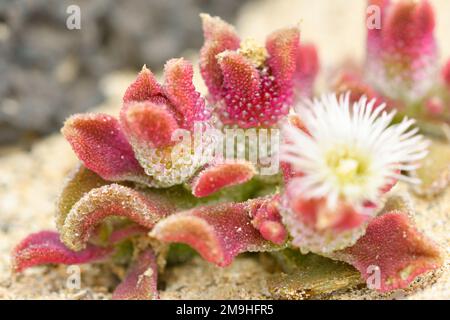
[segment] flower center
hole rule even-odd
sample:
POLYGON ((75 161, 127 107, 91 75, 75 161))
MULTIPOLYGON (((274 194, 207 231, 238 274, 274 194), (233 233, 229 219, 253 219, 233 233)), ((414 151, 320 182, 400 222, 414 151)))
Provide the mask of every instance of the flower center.
POLYGON ((363 153, 351 148, 339 147, 328 152, 326 158, 326 162, 330 170, 335 177, 340 187, 359 185, 365 182, 368 174, 368 159, 363 153))
POLYGON ((258 42, 251 38, 247 38, 241 42, 240 48, 239 48, 238 52, 247 58, 252 61, 252 62, 255 66, 257 68, 261 67, 264 63, 268 55, 266 49, 262 46, 260 46, 258 42))

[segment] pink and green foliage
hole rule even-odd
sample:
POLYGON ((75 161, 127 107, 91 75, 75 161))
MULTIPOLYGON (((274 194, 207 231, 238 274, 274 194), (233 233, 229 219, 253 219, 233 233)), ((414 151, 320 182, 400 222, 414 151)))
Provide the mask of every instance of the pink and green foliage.
MULTIPOLYGON (((313 96, 314 84, 320 65, 316 47, 300 43, 300 31, 295 27, 281 29, 269 35, 263 47, 252 40, 241 40, 232 26, 217 17, 202 15, 205 42, 200 52, 200 71, 208 90, 206 101, 193 85, 193 66, 185 59, 172 59, 165 64, 163 83, 145 66, 125 92, 119 118, 104 114, 80 114, 71 116, 64 125, 62 133, 82 163, 70 174, 58 198, 56 220, 57 232, 42 232, 28 236, 13 250, 13 270, 18 273, 32 266, 46 264, 117 263, 117 256, 122 255, 121 265, 130 265, 126 276, 113 293, 113 299, 157 299, 158 262, 167 258, 161 247, 187 245, 196 250, 202 258, 221 267, 230 265, 236 256, 243 252, 278 251, 286 248, 298 255, 309 252, 345 261, 358 269, 364 279, 368 279, 367 268, 374 264, 381 270, 381 285, 377 289, 383 292, 406 287, 418 276, 442 265, 439 249, 415 228, 409 211, 402 207, 381 210, 386 200, 392 199, 391 190, 398 180, 383 176, 375 197, 358 199, 337 197, 334 208, 325 199, 306 196, 303 187, 305 172, 299 169, 311 154, 298 153, 280 164, 283 177, 258 177, 255 165, 244 159, 224 159, 220 156, 198 157, 192 149, 182 156, 173 152, 183 144, 176 133, 181 129, 192 135, 200 123, 200 132, 232 126, 261 129, 289 124, 301 132, 298 137, 319 137, 315 126, 308 126, 308 114, 296 113, 297 100, 313 96), (131 244, 131 251, 122 256, 123 244, 131 244)), ((359 121, 368 120, 371 125, 377 116, 391 118, 374 109, 370 99, 388 103, 387 107, 408 114, 419 105, 421 111, 413 115, 447 115, 450 98, 450 63, 444 66, 440 83, 433 78, 436 43, 433 35, 434 15, 428 2, 372 0, 368 4, 378 4, 382 10, 383 29, 368 31, 366 68, 346 66, 334 85, 337 92, 350 92, 346 99, 353 102, 365 96, 355 114, 360 114, 359 121)), ((366 167, 355 167, 359 155, 343 148, 328 159, 337 171, 356 175, 366 167)), ((420 138, 408 140, 417 132, 413 129, 400 135, 399 152, 421 142, 420 138)), ((390 164, 391 176, 400 177, 401 171, 417 167, 410 162, 390 164)), ((216 149, 215 141, 203 136, 199 141, 208 156, 216 149)), ((370 138, 396 133, 386 120, 370 138)), ((295 140, 284 137, 283 146, 295 152, 295 140)), ((406 120, 398 132, 413 124, 406 120)), ((169 257, 180 251, 169 249, 169 257)), ((314 148, 310 145, 302 145, 299 149, 314 148)), ((440 163, 438 168, 447 167, 447 163, 440 163)), ((435 186, 434 180, 424 184, 435 186)))

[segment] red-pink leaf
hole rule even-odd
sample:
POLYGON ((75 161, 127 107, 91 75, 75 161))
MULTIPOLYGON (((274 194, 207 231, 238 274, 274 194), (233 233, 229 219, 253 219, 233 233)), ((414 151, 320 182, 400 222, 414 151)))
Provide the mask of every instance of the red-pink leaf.
POLYGON ((112 184, 92 190, 81 198, 72 208, 66 218, 61 233, 61 239, 68 247, 74 250, 80 250, 84 248, 95 226, 99 224, 102 220, 110 216, 116 216, 125 217, 146 228, 151 229, 156 222, 175 211, 175 206, 163 195, 149 190, 139 192, 128 187, 112 184))
POLYGON ((240 44, 240 40, 236 33, 235 28, 217 17, 212 17, 206 14, 201 14, 205 42, 200 52, 200 68, 202 76, 214 102, 221 99, 222 85, 223 80, 222 73, 217 60, 216 56, 220 53, 226 50, 237 50, 240 44))
POLYGON ((112 298, 116 300, 153 300, 159 298, 157 288, 157 279, 158 271, 155 256, 152 250, 146 250, 141 253, 132 265, 125 278, 114 291, 112 298))
POLYGON ((445 65, 442 70, 442 75, 445 83, 449 91, 450 89, 450 59, 445 65))
POLYGON ((374 268, 379 269, 381 281, 378 290, 384 292, 406 287, 418 276, 424 273, 437 268, 442 264, 442 258, 438 248, 432 241, 427 238, 416 229, 408 215, 400 211, 391 211, 372 220, 368 226, 365 235, 358 240, 356 244, 336 254, 337 257, 355 266, 366 280, 370 277, 374 275, 374 268))
POLYGON ((200 207, 190 210, 174 214, 164 219, 157 223, 150 234, 162 242, 173 243, 184 243, 189 245, 199 252, 200 255, 206 260, 222 267, 229 265, 235 256, 245 251, 260 251, 271 250, 274 246, 262 238, 258 230, 253 227, 250 216, 251 206, 251 202, 245 203, 226 203, 200 207))
POLYGON ((67 215, 75 203, 86 193, 95 188, 110 184, 95 173, 82 165, 80 163, 68 176, 57 201, 56 224, 57 229, 60 231, 63 225, 67 215))
POLYGON ((135 148, 158 148, 172 145, 176 142, 172 140, 172 135, 175 130, 179 128, 175 115, 167 105, 154 103, 149 100, 144 102, 132 102, 124 105, 121 111, 120 120, 125 133, 129 140, 135 148))
POLYGON ((294 74, 296 70, 296 63, 300 41, 300 32, 298 28, 294 27, 295 28, 286 28, 275 31, 267 37, 266 46, 269 56, 267 63, 270 67, 273 75, 276 79, 277 83, 282 87, 286 86, 291 87, 294 74))
POLYGON ((317 75, 319 71, 319 59, 316 47, 311 44, 299 45, 297 56, 295 78, 299 98, 304 97, 312 97, 314 89, 314 83, 317 75))
POLYGON ((392 10, 388 16, 383 27, 384 35, 383 39, 386 50, 393 49, 400 52, 410 54, 414 57, 418 57, 422 54, 428 53, 430 49, 434 49, 434 38, 433 34, 435 26, 435 21, 434 12, 431 4, 427 1, 411 2, 413 1, 402 1, 392 5, 392 10))
POLYGON ((256 173, 254 166, 250 162, 244 161, 225 161, 207 167, 202 171, 198 175, 193 181, 191 185, 193 195, 197 197, 205 197, 220 190, 225 187, 241 184, 250 180, 256 173))
POLYGON ((139 225, 133 224, 113 231, 110 236, 108 242, 112 244, 115 244, 132 237, 134 236, 141 235, 148 233, 149 229, 139 225))
POLYGON ((67 119, 62 129, 62 133, 71 145, 78 157, 86 167, 98 174, 104 179, 112 181, 129 180, 137 181, 145 183, 151 180, 145 174, 135 157, 132 149, 121 129, 119 123, 114 117, 104 114, 92 114, 91 113, 74 115, 67 119))
POLYGON ((264 239, 271 241, 276 244, 280 245, 284 243, 287 237, 287 231, 282 222, 282 218, 280 214, 278 209, 279 201, 279 197, 280 196, 276 195, 267 199, 263 199, 259 201, 253 201, 252 217, 253 217, 252 223, 260 232, 264 239))
POLYGON ((180 59, 172 59, 167 62, 164 69, 165 78, 164 89, 167 97, 175 109, 181 116, 182 127, 191 130, 195 121, 199 121, 206 120, 209 116, 205 108, 205 102, 198 92, 197 92, 193 83, 193 66, 188 62, 182 58, 180 59))
POLYGON ((133 102, 140 102, 149 100, 153 97, 161 94, 161 87, 153 74, 145 65, 142 70, 139 74, 136 80, 128 87, 126 91, 123 99, 124 103, 133 102))
POLYGON ((34 266, 46 264, 64 264, 68 265, 75 264, 81 264, 91 262, 99 261, 105 258, 112 253, 112 249, 108 248, 100 247, 89 244, 83 251, 75 252, 67 248, 60 240, 58 232, 48 231, 43 231, 29 235, 14 249, 12 265, 15 272, 21 272, 26 269, 34 266))

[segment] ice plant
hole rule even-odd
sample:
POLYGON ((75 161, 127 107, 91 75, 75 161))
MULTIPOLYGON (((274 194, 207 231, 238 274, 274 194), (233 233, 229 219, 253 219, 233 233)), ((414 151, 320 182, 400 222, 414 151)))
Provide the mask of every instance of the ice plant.
MULTIPOLYGON (((102 263, 128 269, 119 273, 122 281, 111 295, 115 299, 158 299, 158 275, 164 271, 165 261, 182 261, 191 254, 182 254, 178 247, 180 243, 195 249, 203 259, 220 267, 229 266, 240 252, 275 251, 281 269, 289 274, 290 287, 297 292, 327 294, 361 283, 357 270, 363 279, 370 279, 367 268, 375 264, 381 271, 380 285, 372 288, 383 292, 406 287, 418 276, 439 267, 443 262, 438 247, 415 228, 411 206, 391 191, 396 182, 411 183, 423 182, 421 193, 428 195, 447 185, 450 167, 445 159, 436 163, 436 171, 426 170, 431 158, 425 158, 428 144, 408 118, 396 123, 394 108, 404 110, 405 102, 423 93, 415 87, 419 68, 430 70, 427 59, 435 53, 429 5, 395 4, 377 1, 383 8, 383 16, 387 17, 386 31, 369 32, 368 52, 372 60, 368 69, 396 85, 400 96, 386 92, 358 68, 345 70, 339 79, 336 91, 352 91, 339 97, 333 94, 299 105, 296 101, 313 95, 313 85, 319 66, 315 46, 300 44, 298 28, 284 28, 269 35, 264 46, 238 37, 233 27, 219 18, 202 15, 205 41, 200 53, 200 69, 208 90, 208 105, 192 83, 193 67, 185 59, 171 59, 165 66, 163 83, 158 82, 152 72, 145 67, 125 92, 119 117, 93 113, 73 115, 65 122, 62 132, 81 162, 68 177, 59 195, 56 208, 56 231, 46 231, 29 235, 13 251, 13 270, 17 273, 36 265, 56 264, 102 263), (256 175, 255 166, 244 158, 227 159, 216 154, 218 143, 208 131, 223 132, 226 127, 255 128, 258 133, 268 128, 280 127, 284 129, 282 175, 266 178, 256 175), (406 35, 399 31, 410 17, 413 24, 406 35), (409 36, 411 31, 418 32, 417 40, 409 36), (316 253, 354 266, 320 257, 316 253), (406 49, 399 44, 404 40, 410 46, 406 49)), ((449 99, 449 67, 445 67, 439 90, 423 99, 421 106, 437 115, 449 99)), ((271 282, 269 291, 277 297, 286 288, 274 288, 281 280, 271 282)), ((433 160, 443 143, 437 148, 435 143, 430 148, 433 160)))
POLYGON ((200 66, 202 75, 209 90, 211 101, 215 103, 218 114, 223 123, 227 125, 237 125, 242 128, 257 127, 269 127, 277 124, 280 119, 288 113, 294 97, 294 81, 296 69, 296 62, 299 51, 299 43, 300 33, 297 27, 287 28, 276 31, 267 37, 265 46, 259 45, 255 40, 247 39, 241 41, 233 27, 217 17, 206 15, 202 15, 205 41, 200 54, 200 66))
POLYGON ((399 124, 391 125, 395 112, 386 112, 384 104, 376 105, 375 100, 369 101, 363 96, 358 102, 350 103, 350 93, 339 97, 328 95, 299 105, 295 110, 303 123, 304 129, 291 124, 284 126, 287 143, 284 147, 282 159, 289 163, 298 176, 289 181, 285 197, 286 209, 285 220, 294 238, 292 243, 306 250, 325 253, 351 245, 364 230, 361 226, 376 214, 383 202, 383 197, 396 181, 419 183, 415 179, 401 173, 417 169, 417 162, 426 156, 428 142, 411 127, 415 121, 406 118, 399 124))
MULTIPOLYGON (((442 140, 446 139, 442 126, 450 123, 450 71, 449 63, 444 64, 439 72, 439 53, 434 33, 435 25, 435 15, 431 4, 426 0, 415 1, 405 0, 368 0, 368 6, 377 6, 381 14, 379 26, 368 24, 367 37, 366 58, 364 66, 344 65, 339 71, 332 86, 333 90, 339 93, 351 91, 351 100, 356 101, 365 94, 369 99, 376 98, 378 103, 385 102, 389 109, 396 109, 400 116, 407 116, 414 117, 417 121, 417 126, 426 134, 433 137, 432 144, 441 145, 442 140)), ((416 174, 421 180, 425 179, 429 182, 413 190, 420 190, 420 194, 436 194, 444 188, 448 183, 441 183, 448 180, 446 170, 441 175, 435 174, 432 182, 431 177, 420 173, 433 171, 432 161, 424 160, 422 164, 422 170, 416 174)), ((369 10, 369 21, 374 18, 373 11, 369 10)))
POLYGON ((381 11, 381 26, 368 29, 366 68, 368 80, 375 88, 388 97, 394 99, 400 99, 410 102, 423 98, 431 89, 438 71, 437 61, 438 57, 437 45, 434 35, 435 19, 432 7, 428 1, 417 1, 403 0, 398 2, 386 0, 371 0, 368 4, 378 5, 381 11))

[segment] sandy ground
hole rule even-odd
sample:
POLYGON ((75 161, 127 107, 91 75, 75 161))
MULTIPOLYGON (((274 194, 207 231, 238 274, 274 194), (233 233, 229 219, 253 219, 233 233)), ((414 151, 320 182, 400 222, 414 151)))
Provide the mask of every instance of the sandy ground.
MULTIPOLYGON (((82 290, 73 292, 64 288, 67 280, 67 270, 64 266, 34 268, 12 280, 10 273, 10 252, 13 246, 30 232, 46 229, 53 229, 54 202, 65 175, 77 162, 69 146, 58 133, 34 145, 30 151, 11 151, 0 157, 0 299, 105 299, 110 297, 110 292, 117 280, 99 266, 82 266, 82 290)), ((363 16, 365 0, 271 1, 267 0, 245 6, 242 10, 237 27, 244 35, 262 39, 262 35, 279 26, 300 21, 304 41, 314 40, 320 49, 320 54, 325 72, 330 66, 349 57, 362 58, 364 42, 363 16)), ((254 257, 239 257, 229 268, 219 269, 197 258, 185 265, 170 269, 165 277, 165 287, 160 294, 162 299, 200 299, 211 298, 258 299, 269 298, 267 283, 270 275, 254 257)), ((333 298, 371 299, 375 298, 450 299, 450 275, 448 263, 450 212, 450 189, 442 195, 431 203, 415 198, 417 214, 416 219, 418 226, 440 244, 446 253, 446 266, 433 277, 428 277, 405 296, 399 292, 383 297, 365 289, 336 294, 333 298), (426 286, 430 281, 435 284, 426 286)), ((95 110, 116 114, 120 105, 121 94, 133 76, 121 74, 105 78, 104 87, 109 99, 95 110)), ((437 31, 444 57, 450 56, 450 42, 443 42, 446 30, 450 30, 450 0, 430 1, 437 6, 438 18, 437 31)))

